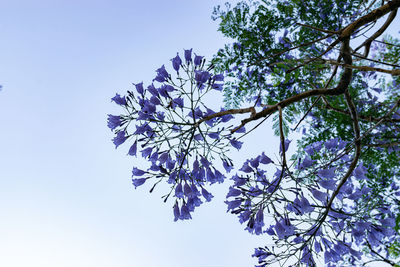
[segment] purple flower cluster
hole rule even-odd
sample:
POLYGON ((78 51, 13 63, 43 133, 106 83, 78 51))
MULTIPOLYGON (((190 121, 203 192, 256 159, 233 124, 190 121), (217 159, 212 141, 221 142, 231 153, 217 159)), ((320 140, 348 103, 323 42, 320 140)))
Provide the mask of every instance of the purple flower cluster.
POLYGON ((117 95, 111 100, 127 109, 127 115, 108 115, 108 127, 117 133, 113 141, 117 147, 132 138, 132 142, 127 155, 134 156, 140 156, 149 162, 149 167, 135 166, 132 171, 132 182, 135 188, 153 180, 152 192, 160 181, 164 180, 172 186, 172 190, 163 197, 166 202, 169 197, 175 198, 173 208, 174 220, 185 220, 191 218, 191 212, 204 202, 212 201, 213 195, 207 191, 206 185, 223 182, 226 176, 215 168, 215 159, 220 159, 223 166, 228 173, 233 167, 231 160, 225 155, 231 145, 237 149, 241 149, 242 143, 231 136, 232 126, 217 128, 221 123, 226 123, 233 119, 233 115, 227 114, 208 119, 207 117, 217 113, 211 109, 205 106, 201 98, 208 92, 214 90, 221 90, 224 78, 222 74, 212 74, 206 69, 204 57, 197 55, 192 60, 192 50, 184 50, 184 61, 180 58, 179 53, 171 59, 172 67, 176 74, 176 79, 168 71, 165 65, 156 70, 156 76, 146 89, 142 82, 135 84, 135 91, 128 91, 126 96, 117 95), (210 151, 203 149, 206 143, 210 151))
MULTIPOLYGON (((307 148, 303 159, 299 160, 295 173, 275 163, 263 153, 255 158, 247 160, 240 169, 240 173, 232 176, 234 183, 229 189, 226 203, 230 212, 238 215, 240 223, 246 223, 246 230, 257 235, 266 233, 274 239, 277 247, 291 248, 286 251, 280 251, 273 247, 257 248, 254 255, 258 259, 260 266, 267 266, 285 255, 289 258, 296 254, 301 263, 312 267, 316 261, 316 257, 323 255, 326 265, 335 266, 339 263, 347 262, 354 265, 361 260, 362 250, 367 244, 377 251, 381 249, 382 245, 400 239, 393 229, 396 223, 394 210, 384 204, 376 206, 376 216, 372 217, 364 211, 366 203, 379 202, 384 203, 382 196, 372 199, 371 195, 372 189, 368 185, 367 173, 373 171, 374 166, 365 166, 361 161, 338 191, 341 176, 343 177, 350 165, 349 155, 344 155, 338 160, 329 163, 325 162, 344 149, 349 144, 336 138, 325 142, 315 143, 307 148), (282 168, 277 168, 271 178, 267 178, 270 171, 274 169, 274 165, 282 168), (272 220, 264 220, 264 211, 272 216, 272 220), (332 195, 336 197, 327 207, 332 195)), ((400 195, 399 187, 393 183, 389 195, 394 194, 400 195)))
MULTIPOLYGON (((233 185, 229 187, 226 201, 228 212, 236 214, 247 231, 255 235, 269 234, 275 242, 275 247, 257 248, 253 256, 258 258, 259 266, 264 266, 291 257, 296 257, 299 263, 314 267, 318 257, 323 259, 328 266, 343 265, 357 265, 362 259, 364 249, 381 252, 393 242, 400 242, 400 237, 394 229, 398 227, 395 209, 389 203, 399 205, 400 189, 396 181, 387 184, 385 192, 378 192, 371 176, 379 171, 377 167, 365 160, 354 160, 353 150, 355 141, 345 141, 338 138, 328 140, 311 142, 299 153, 294 164, 290 164, 286 156, 292 140, 282 139, 279 149, 278 160, 272 160, 264 152, 256 157, 246 160, 236 174, 232 175, 233 185), (269 214, 270 218, 266 219, 265 214, 269 214)), ((134 91, 129 91, 125 97, 118 94, 111 100, 125 109, 126 114, 108 115, 107 126, 116 133, 113 142, 117 148, 128 140, 132 141, 128 151, 129 156, 140 156, 148 162, 148 166, 135 166, 132 170, 132 182, 135 188, 151 182, 151 193, 162 180, 172 188, 163 198, 165 202, 172 197, 174 221, 191 219, 193 210, 203 203, 211 201, 213 195, 205 188, 215 183, 222 183, 233 168, 233 163, 226 154, 230 148, 241 149, 244 144, 232 135, 233 126, 221 126, 235 118, 222 108, 218 112, 204 105, 202 97, 211 91, 222 91, 224 75, 211 73, 207 67, 204 57, 194 54, 191 50, 184 50, 184 59, 177 55, 171 59, 172 74, 164 64, 157 69, 153 83, 146 87, 141 83, 136 83, 134 91), (220 162, 225 172, 220 172, 215 166, 220 162)), ((376 124, 375 130, 384 134, 395 132, 395 125, 376 124)), ((397 137, 392 135, 386 140, 371 138, 375 145, 391 143, 397 137)), ((376 150, 387 150, 388 154, 399 151, 398 144, 385 148, 377 146, 376 150)), ((395 120, 399 118, 399 106, 392 106, 393 112, 387 117, 395 120)), ((278 40, 283 47, 290 47, 290 41, 285 34, 278 40)), ((322 124, 321 118, 310 112, 314 127, 322 124)), ((257 108, 262 106, 262 93, 255 98, 251 98, 257 108)), ((363 104, 371 105, 378 99, 371 94, 363 104)), ((291 79, 286 85, 289 93, 295 90, 291 79)), ((248 68, 244 75, 253 76, 252 70, 248 68)), ((244 133, 246 128, 240 127, 235 133, 244 133)))

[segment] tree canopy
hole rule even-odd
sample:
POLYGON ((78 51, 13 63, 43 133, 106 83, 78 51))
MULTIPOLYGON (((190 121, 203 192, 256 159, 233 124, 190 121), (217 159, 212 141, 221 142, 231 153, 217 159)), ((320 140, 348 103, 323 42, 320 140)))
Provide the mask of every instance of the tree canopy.
POLYGON ((227 176, 235 182, 229 189, 226 203, 230 212, 237 215, 250 233, 271 235, 275 245, 256 248, 253 256, 258 258, 258 266, 266 266, 273 263, 314 266, 322 262, 329 266, 360 265, 380 260, 395 266, 400 252, 399 223, 400 189, 399 185, 400 167, 400 41, 385 32, 395 19, 400 0, 386 1, 369 0, 281 1, 242 1, 238 5, 214 8, 213 18, 219 21, 219 30, 234 41, 218 51, 211 61, 193 53, 192 49, 184 50, 183 57, 178 54, 171 60, 171 68, 160 66, 152 83, 146 87, 141 83, 135 84, 135 91, 129 91, 123 96, 117 94, 112 100, 123 108, 126 113, 108 116, 108 126, 117 134, 113 141, 116 147, 129 140, 131 144, 128 154, 132 156, 139 154, 149 162, 148 169, 134 165, 132 182, 135 187, 152 182, 151 193, 160 182, 164 181, 170 186, 163 199, 172 203, 174 220, 191 219, 191 212, 205 201, 212 201, 209 185, 223 182, 227 176), (229 156, 229 149, 241 149, 246 146, 239 140, 268 119, 274 120, 274 131, 280 138, 279 159, 266 154, 252 155, 240 166, 234 166, 229 156), (216 111, 209 108, 205 97, 215 91, 223 91, 225 103, 216 111), (286 153, 289 146, 296 146, 296 153, 290 156, 286 153), (247 117, 239 121, 234 119, 239 114, 247 117), (293 139, 293 132, 298 132, 297 138, 293 139), (268 213, 271 219, 263 218, 268 213))

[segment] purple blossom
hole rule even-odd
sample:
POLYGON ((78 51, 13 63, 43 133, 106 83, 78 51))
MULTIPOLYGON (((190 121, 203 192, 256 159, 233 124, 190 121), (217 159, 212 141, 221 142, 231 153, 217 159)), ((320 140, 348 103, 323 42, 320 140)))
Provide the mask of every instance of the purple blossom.
POLYGON ((358 190, 354 192, 347 197, 352 200, 356 200, 362 197, 363 194, 362 193, 360 190, 358 190))
POLYGON ((261 249, 257 249, 256 247, 255 252, 252 256, 253 257, 257 257, 258 259, 258 261, 261 265, 265 259, 271 255, 273 255, 269 252, 265 251, 261 249))
POLYGON ((245 162, 240 170, 241 171, 246 173, 250 173, 254 171, 253 170, 249 165, 248 162, 245 162))
POLYGON ((207 202, 211 201, 211 200, 213 197, 213 195, 206 190, 207 189, 202 188, 202 194, 204 198, 205 198, 207 202))
POLYGON ((196 195, 192 196, 192 190, 190 186, 188 185, 190 184, 185 183, 184 188, 183 186, 184 191, 184 195, 189 198, 192 197, 193 197, 196 195))
POLYGON ((181 58, 180 58, 178 53, 177 52, 177 56, 172 59, 171 58, 173 67, 178 73, 181 63, 182 65, 182 61, 181 58))
POLYGON ((140 95, 143 95, 144 93, 143 82, 136 84, 135 87, 137 91, 140 95))
POLYGON ((195 55, 194 61, 194 65, 196 66, 200 66, 203 58, 205 57, 201 56, 195 55))
POLYGON ((198 134, 194 135, 194 140, 199 141, 200 141, 204 140, 202 135, 201 134, 198 134))
POLYGON ((326 149, 331 150, 335 148, 336 148, 338 142, 338 138, 333 138, 335 139, 331 139, 325 142, 325 145, 326 149))
POLYGON ((166 162, 166 168, 170 170, 172 170, 175 166, 176 161, 171 159, 170 157, 169 157, 166 162))
POLYGON ((396 225, 396 219, 394 218, 387 218, 385 219, 381 219, 380 221, 383 226, 394 228, 396 225))
POLYGON ((161 154, 158 159, 160 164, 163 164, 168 160, 169 156, 168 152, 165 152, 161 154))
POLYGON ((132 179, 132 182, 135 187, 135 189, 139 186, 145 183, 146 179, 147 178, 139 178, 137 179, 132 179))
POLYGON ((238 217, 239 217, 239 221, 241 224, 249 220, 251 215, 252 215, 252 211, 250 210, 246 210, 242 212, 241 212, 238 217))
POLYGON ((242 199, 234 199, 236 200, 229 201, 225 201, 225 202, 228 206, 228 211, 231 210, 233 210, 241 205, 242 201, 242 199))
POLYGON ((328 195, 327 194, 327 193, 322 192, 315 189, 312 189, 311 191, 313 196, 318 200, 324 203, 325 203, 328 195))
POLYGON ((273 230, 274 226, 273 225, 269 225, 271 226, 266 230, 266 233, 272 236, 272 235, 276 235, 275 231, 273 230))
POLYGON ((235 185, 236 187, 241 186, 245 184, 246 184, 247 180, 246 178, 242 178, 236 175, 232 177, 232 181, 233 180, 235 181, 235 185))
POLYGON ((174 217, 174 221, 177 221, 180 217, 180 210, 177 202, 176 202, 173 208, 174 217))
MULTIPOLYGON (((314 209, 309 202, 304 196, 299 197, 301 198, 296 197, 294 201, 293 205, 295 208, 295 213, 298 214, 303 215, 301 214, 311 213, 314 209)), ((288 205, 288 209, 290 208, 288 205)))
POLYGON ((150 147, 148 148, 147 148, 141 151, 142 152, 142 156, 143 158, 150 157, 152 150, 152 148, 150 147))
POLYGON ((154 165, 158 158, 158 152, 157 151, 152 154, 151 155, 149 158, 149 161, 153 163, 154 165))
POLYGON ((156 172, 160 172, 161 170, 160 166, 156 165, 155 162, 152 162, 152 164, 150 168, 148 169, 156 172))
POLYGON ((215 175, 215 179, 216 179, 218 183, 222 183, 224 181, 225 177, 219 170, 216 170, 214 171, 215 175))
POLYGON ((217 132, 212 132, 208 134, 209 137, 213 139, 219 139, 219 133, 217 132))
POLYGON ((182 205, 180 217, 181 220, 185 220, 192 219, 192 216, 191 218, 190 212, 187 206, 186 205, 182 205))
POLYGON ((144 107, 142 108, 142 112, 149 114, 152 114, 156 112, 156 106, 151 103, 150 101, 146 100, 144 104, 144 107))
POLYGON ((163 85, 163 87, 162 85, 160 89, 159 87, 159 93, 162 97, 167 98, 169 99, 170 97, 167 90, 165 85, 163 85))
POLYGON ((211 164, 210 163, 206 158, 202 157, 201 156, 200 161, 203 167, 207 167, 211 164))
POLYGON ((143 124, 141 125, 136 125, 136 131, 133 133, 136 135, 143 134, 148 131, 151 131, 152 130, 150 126, 147 124, 143 124))
POLYGON ((228 114, 221 117, 221 122, 225 123, 229 121, 234 118, 234 116, 230 114, 228 114))
POLYGON ((179 97, 177 99, 176 97, 173 101, 173 103, 175 103, 178 107, 183 108, 184 106, 184 102, 183 98, 179 97))
POLYGON ((161 87, 164 87, 167 92, 172 92, 176 90, 173 86, 166 84, 165 84, 161 87))
POLYGON ((315 266, 315 264, 314 260, 312 256, 312 254, 308 246, 305 246, 302 252, 302 255, 301 262, 304 263, 308 266, 315 266))
POLYGON ((213 83, 212 86, 213 89, 218 91, 222 91, 223 87, 223 84, 215 83, 213 83))
POLYGON ((137 120, 139 120, 148 121, 151 117, 152 116, 147 113, 140 111, 139 110, 137 120))
POLYGON ((196 185, 194 183, 191 185, 192 195, 192 196, 196 196, 196 197, 201 195, 201 194, 198 189, 196 185))
POLYGON ((318 141, 314 143, 313 144, 306 147, 305 150, 310 156, 314 155, 315 151, 320 151, 322 146, 322 142, 320 141, 318 141))
POLYGON ((218 74, 213 76, 214 81, 223 81, 224 79, 224 75, 222 74, 218 74))
POLYGON ((190 212, 194 211, 195 207, 196 207, 200 206, 203 202, 202 203, 201 199, 196 196, 193 196, 188 199, 187 205, 190 212))
POLYGON ((275 231, 279 239, 283 239, 293 234, 294 232, 294 227, 291 225, 287 224, 286 220, 279 220, 281 221, 276 221, 275 227, 275 231))
POLYGON ((264 151, 260 156, 260 163, 265 164, 273 163, 273 162, 269 157, 264 154, 264 151))
POLYGON ((306 156, 303 160, 298 166, 298 169, 305 169, 311 166, 312 166, 312 165, 315 161, 316 160, 312 160, 307 154, 306 156))
POLYGON ((183 190, 182 188, 182 184, 180 183, 179 182, 175 188, 175 196, 178 198, 183 198, 184 196, 183 190))
POLYGON ((136 140, 132 146, 131 146, 129 150, 128 155, 132 156, 136 156, 137 150, 137 142, 136 140))
POLYGON ((127 103, 124 95, 122 98, 119 94, 117 94, 112 98, 110 99, 115 102, 115 103, 119 105, 124 105, 124 107, 127 103))
POLYGON ((314 209, 314 207, 312 207, 308 200, 303 196, 302 195, 299 205, 302 210, 303 213, 311 213, 314 209))
POLYGON ((282 239, 286 237, 286 231, 284 226, 278 221, 277 221, 275 225, 275 230, 276 234, 280 240, 281 239, 282 239))
POLYGON ((152 84, 150 85, 149 85, 147 89, 149 93, 150 92, 152 95, 153 96, 158 97, 159 93, 158 95, 158 90, 155 88, 153 84, 152 84))
POLYGON ((322 250, 321 244, 319 242, 315 241, 314 246, 316 254, 317 253, 321 252, 322 250))
POLYGON ((146 172, 135 167, 134 167, 132 171, 132 176, 141 176, 145 174, 146 172))
POLYGON ((229 191, 226 197, 226 198, 239 196, 242 192, 242 191, 231 186, 229 189, 229 191))
POLYGON ((366 174, 367 172, 367 168, 363 166, 363 165, 361 162, 353 172, 354 177, 355 177, 360 180, 366 179, 365 173, 366 174))
POLYGON ((236 133, 245 133, 246 131, 245 127, 243 126, 241 127, 237 130, 236 129, 236 133))
MULTIPOLYGON (((194 118, 197 119, 201 118, 203 117, 203 113, 199 107, 197 107, 194 111, 194 118)), ((193 111, 190 111, 188 115, 193 118, 193 111)))
POLYGON ((114 137, 113 142, 115 144, 116 148, 120 145, 125 142, 128 137, 126 135, 125 137, 125 132, 123 131, 121 131, 117 133, 116 137, 114 137))
POLYGON ((256 214, 255 221, 256 226, 261 228, 262 227, 264 226, 264 212, 263 208, 260 208, 257 212, 256 214))
POLYGON ((228 161, 223 160, 223 166, 227 173, 229 173, 233 168, 233 166, 227 162, 228 161))
POLYGON ((202 88, 202 85, 207 82, 211 75, 210 73, 206 71, 196 70, 195 73, 195 79, 199 88, 202 88))
POLYGON ((253 159, 249 160, 250 165, 254 168, 257 169, 258 165, 259 167, 260 160, 260 156, 257 157, 253 159))
POLYGON ((187 49, 189 50, 184 50, 184 54, 186 62, 188 63, 192 61, 192 49, 187 49))
POLYGON ((157 76, 153 79, 156 80, 158 82, 163 82, 167 80, 168 80, 169 76, 168 72, 165 70, 165 66, 163 65, 158 69, 156 70, 157 74, 157 76))
POLYGON ((159 99, 157 99, 159 98, 153 95, 150 99, 150 103, 155 106, 158 105, 162 104, 161 103, 159 99))
POLYGON ((329 179, 333 179, 335 176, 335 172, 336 168, 332 167, 333 168, 319 170, 318 172, 318 176, 322 178, 329 179))
POLYGON ((268 193, 273 193, 276 189, 279 184, 280 178, 278 175, 271 183, 267 190, 268 193))
POLYGON ((242 146, 243 142, 241 142, 235 139, 231 139, 230 142, 231 145, 238 150, 240 150, 242 146))
POLYGON ((321 180, 318 182, 323 188, 334 191, 336 188, 336 186, 335 181, 331 180, 321 180))
POLYGON ((108 122, 107 124, 110 129, 113 130, 119 126, 121 126, 122 121, 120 116, 116 116, 114 115, 108 114, 108 122))
POLYGON ((216 182, 217 182, 216 177, 212 170, 210 169, 212 168, 207 168, 207 181, 211 183, 212 184, 216 182))

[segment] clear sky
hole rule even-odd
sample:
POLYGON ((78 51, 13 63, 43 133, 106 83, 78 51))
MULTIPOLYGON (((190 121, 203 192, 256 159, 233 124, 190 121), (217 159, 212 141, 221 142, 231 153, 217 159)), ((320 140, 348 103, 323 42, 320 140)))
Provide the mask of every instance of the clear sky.
MULTIPOLYGON (((234 267, 253 266, 256 262, 251 256, 255 247, 270 244, 267 236, 252 236, 243 230, 236 217, 226 213, 225 197, 230 182, 214 186, 210 190, 215 196, 214 200, 197 208, 191 221, 173 222, 172 203, 164 204, 160 197, 164 192, 148 193, 148 186, 135 190, 131 183, 131 168, 141 163, 134 158, 126 156, 128 146, 122 146, 117 151, 111 141, 113 135, 106 125, 107 113, 118 114, 121 110, 109 100, 117 92, 122 94, 132 87, 131 83, 143 82, 147 84, 154 78, 155 70, 184 49, 192 48, 199 54, 210 58, 226 41, 217 30, 218 24, 210 18, 214 6, 225 2, 218 0, 32 0, 0 0, 0 83, 3 87, 0 97, 0 267, 109 267, 216 267, 225 266, 234 267)), ((279 146, 272 135, 269 123, 259 129, 242 151, 232 153, 234 160, 239 162, 262 151, 273 157, 279 146)))
POLYGON ((182 267, 253 266, 256 260, 250 257, 256 246, 265 244, 266 237, 256 237, 245 232, 235 216, 226 213, 225 197, 229 184, 213 186, 214 199, 196 210, 191 221, 173 222, 172 203, 164 204, 160 197, 164 192, 149 193, 146 187, 135 189, 131 184, 131 171, 136 159, 126 156, 128 146, 122 146, 117 151, 111 141, 113 135, 106 125, 107 113, 116 114, 121 110, 109 100, 116 92, 123 93, 135 83, 143 81, 147 84, 154 78, 155 70, 184 49, 193 48, 198 54, 210 57, 226 42, 217 31, 218 24, 210 19, 214 6, 225 1, 207 0, 146 0, 67 0, 0 0, 0 83, 3 87, 0 95, 0 266, 11 267, 101 267, 105 266, 138 267, 182 267))

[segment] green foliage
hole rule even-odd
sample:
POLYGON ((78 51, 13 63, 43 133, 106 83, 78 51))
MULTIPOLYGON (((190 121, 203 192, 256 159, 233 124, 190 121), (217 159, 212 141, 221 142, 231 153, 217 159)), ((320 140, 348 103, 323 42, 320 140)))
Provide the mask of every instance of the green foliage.
MULTIPOLYGON (((336 64, 330 64, 331 60, 339 62, 340 42, 335 42, 335 34, 347 25, 381 5, 380 1, 347 0, 303 1, 305 0, 275 1, 262 0, 258 3, 251 1, 243 1, 235 6, 227 5, 225 10, 218 6, 214 11, 214 18, 220 20, 219 30, 227 37, 232 38, 232 44, 227 45, 216 54, 213 61, 215 71, 229 73, 224 89, 226 107, 237 107, 260 100, 263 105, 273 105, 283 100, 313 89, 335 88, 339 83, 344 70, 336 64)), ((363 57, 357 52, 352 53, 354 70, 348 90, 357 108, 363 147, 360 159, 366 167, 375 166, 373 171, 368 172, 365 183, 374 190, 370 193, 374 200, 364 202, 364 212, 371 210, 383 201, 395 201, 374 197, 389 191, 391 183, 396 182, 400 172, 399 162, 400 150, 390 145, 381 145, 398 142, 400 129, 398 125, 385 121, 379 122, 378 127, 372 128, 382 117, 386 116, 400 96, 399 86, 400 76, 392 76, 378 72, 368 71, 360 71, 355 67, 366 67, 388 69, 395 68, 400 61, 400 40, 386 34, 383 39, 377 39, 372 42, 370 60, 363 57)), ((285 107, 283 120, 284 136, 288 135, 298 122, 304 130, 298 142, 298 153, 293 157, 303 157, 305 148, 315 143, 337 138, 353 144, 354 140, 353 120, 350 116, 344 95, 337 96, 313 96, 285 107)), ((356 32, 351 37, 360 43, 375 32, 368 32, 374 26, 370 23, 356 32)), ((388 249, 392 257, 400 258, 400 243, 394 243, 388 249)), ((314 155, 314 159, 330 161, 330 154, 323 151, 314 155)), ((279 135, 279 120, 275 115, 273 127, 275 135, 279 135)), ((397 218, 396 231, 399 231, 400 214, 397 218)), ((313 180, 312 174, 305 183, 313 180)))

